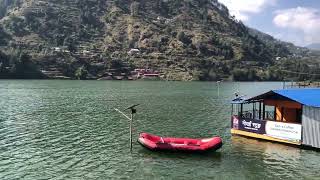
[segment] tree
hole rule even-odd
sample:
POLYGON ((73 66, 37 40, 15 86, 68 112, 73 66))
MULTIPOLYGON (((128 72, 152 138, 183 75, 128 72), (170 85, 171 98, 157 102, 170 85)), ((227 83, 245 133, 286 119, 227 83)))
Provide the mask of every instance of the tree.
POLYGON ((25 79, 36 79, 43 78, 43 75, 39 70, 32 60, 31 56, 25 52, 18 52, 16 53, 11 55, 10 59, 11 67, 10 71, 12 75, 14 78, 25 79))
POLYGON ((135 17, 136 16, 139 14, 139 3, 135 1, 133 2, 132 2, 130 6, 131 16, 135 17))
POLYGON ((63 44, 63 46, 66 46, 70 52, 75 52, 76 51, 75 40, 71 37, 69 36, 65 38, 63 44))
POLYGON ((183 31, 180 31, 177 35, 177 39, 183 43, 187 45, 191 44, 192 42, 192 40, 186 35, 185 34, 183 31))
POLYGON ((8 39, 10 39, 10 35, 9 35, 4 31, 3 27, 0 26, 0 45, 7 45, 8 41, 7 43, 8 39))
POLYGON ((75 75, 76 79, 80 80, 85 79, 86 79, 86 78, 88 74, 88 73, 87 69, 83 66, 79 67, 75 72, 75 75))

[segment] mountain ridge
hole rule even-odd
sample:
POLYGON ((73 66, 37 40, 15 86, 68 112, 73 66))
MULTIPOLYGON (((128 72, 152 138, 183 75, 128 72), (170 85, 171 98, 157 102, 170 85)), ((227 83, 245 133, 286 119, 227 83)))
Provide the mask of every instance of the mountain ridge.
MULTIPOLYGON (((122 0, 77 0, 61 1, 51 0, 41 1, 29 0, 25 1, 17 0, 10 1, 2 0, 0 2, 2 10, 6 4, 6 13, 0 21, 0 34, 2 38, 2 48, 3 56, 10 56, 21 57, 21 53, 26 53, 38 69, 44 72, 58 72, 59 77, 64 76, 72 78, 100 78, 110 74, 114 76, 130 76, 130 72, 136 68, 152 69, 161 72, 161 79, 174 80, 207 80, 230 79, 241 80, 242 76, 249 80, 259 79, 264 80, 274 80, 278 78, 269 76, 274 73, 271 67, 275 66, 277 58, 288 58, 297 56, 297 48, 291 44, 278 41, 269 37, 265 34, 251 29, 230 15, 228 9, 222 4, 215 0, 201 0, 197 1, 189 0, 142 0, 138 1, 122 0), (132 49, 139 49, 139 53, 133 55, 127 54, 132 49), (242 71, 246 69, 254 68, 254 70, 242 71), (16 52, 18 48, 21 52, 16 52)), ((2 62, 5 66, 10 68, 10 62, 2 62)), ((299 55, 304 56, 308 51, 300 51, 299 55)))

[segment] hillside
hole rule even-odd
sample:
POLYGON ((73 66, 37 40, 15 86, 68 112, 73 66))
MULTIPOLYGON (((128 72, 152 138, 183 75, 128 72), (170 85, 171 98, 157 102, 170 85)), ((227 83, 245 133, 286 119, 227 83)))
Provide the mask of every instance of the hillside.
POLYGON ((222 79, 249 80, 276 80, 282 78, 274 67, 278 63, 276 59, 283 58, 287 59, 297 56, 305 56, 308 52, 303 50, 297 54, 298 48, 291 44, 278 41, 262 33, 252 30, 229 15, 228 9, 216 0, 147 0, 132 1, 126 0, 0 0, 0 9, 4 12, 0 16, 0 55, 1 59, 0 78, 78 78, 82 79, 113 78, 132 78, 132 71, 137 68, 144 69, 149 69, 160 74, 162 79, 173 80, 213 80, 222 79))

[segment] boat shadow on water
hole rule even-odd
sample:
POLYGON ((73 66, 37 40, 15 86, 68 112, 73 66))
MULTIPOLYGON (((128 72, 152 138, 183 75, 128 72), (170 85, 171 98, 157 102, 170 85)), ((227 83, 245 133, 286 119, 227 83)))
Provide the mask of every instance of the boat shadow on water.
POLYGON ((191 159, 202 160, 200 159, 207 160, 209 158, 216 161, 221 161, 222 159, 222 152, 218 150, 219 151, 214 151, 198 152, 178 151, 154 151, 147 149, 141 147, 141 148, 138 149, 137 152, 139 155, 140 156, 151 158, 155 158, 178 159, 191 159))

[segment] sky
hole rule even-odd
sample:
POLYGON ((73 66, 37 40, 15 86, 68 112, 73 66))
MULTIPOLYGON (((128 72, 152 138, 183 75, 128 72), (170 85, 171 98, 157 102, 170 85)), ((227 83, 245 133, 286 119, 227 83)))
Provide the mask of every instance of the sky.
POLYGON ((320 0, 218 0, 227 6, 231 15, 235 15, 236 18, 248 26, 254 28, 271 35, 278 39, 285 41, 294 43, 295 45, 304 46, 314 43, 320 43, 320 0))

